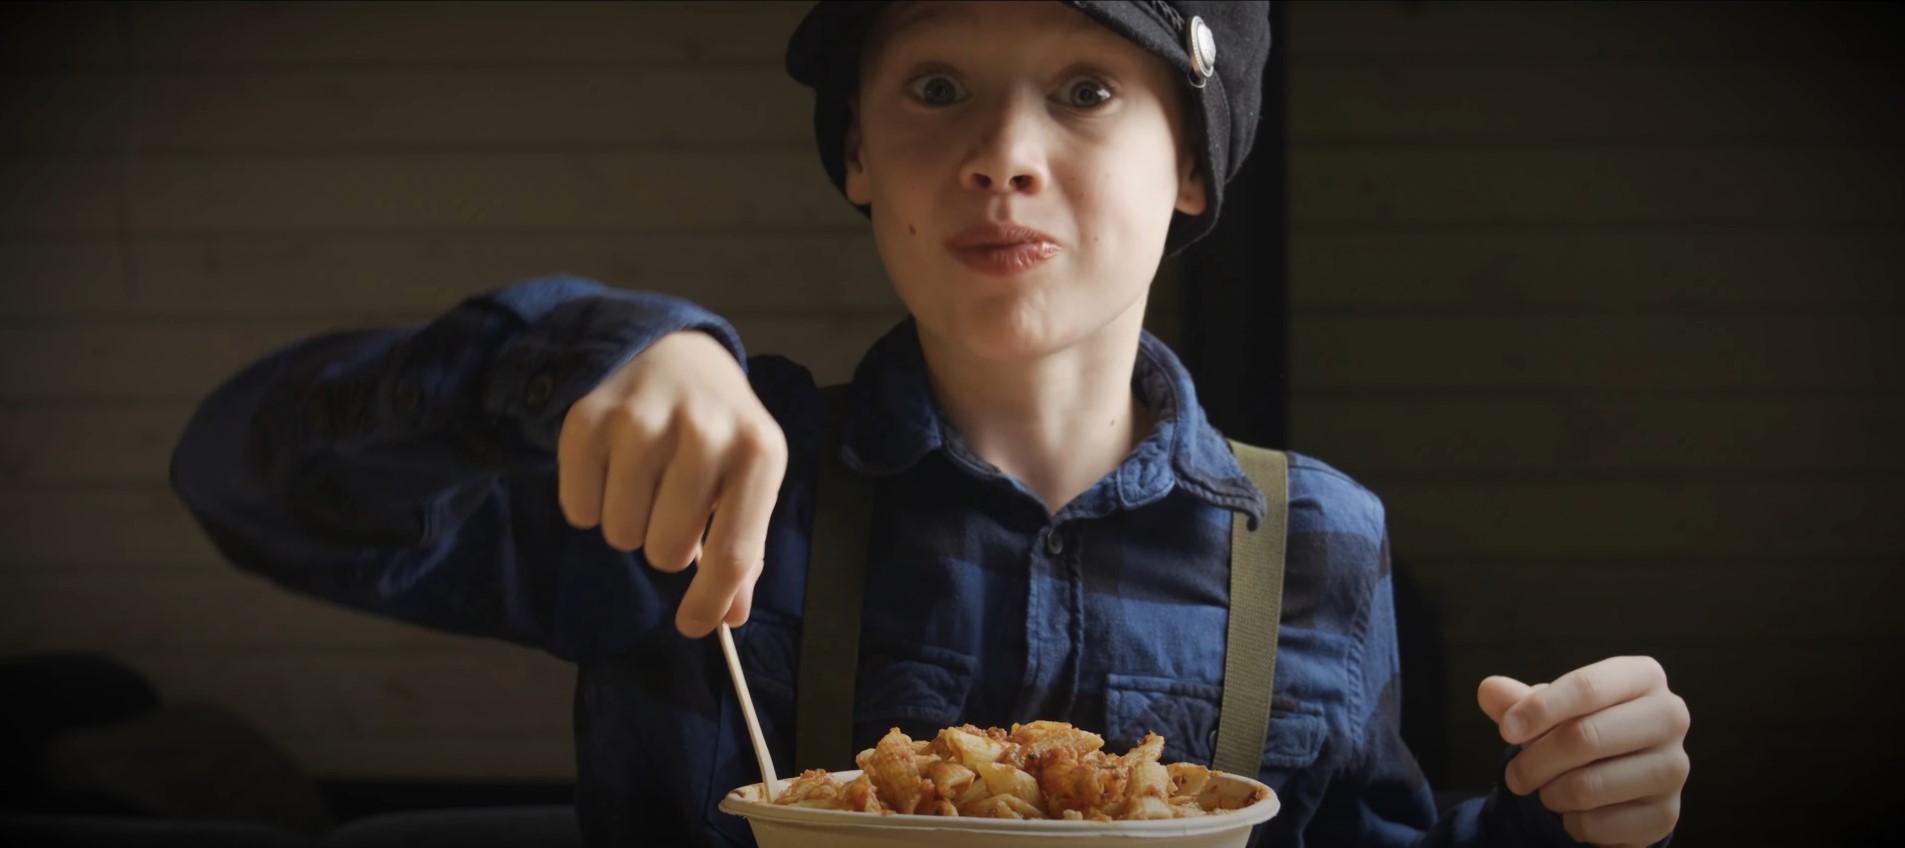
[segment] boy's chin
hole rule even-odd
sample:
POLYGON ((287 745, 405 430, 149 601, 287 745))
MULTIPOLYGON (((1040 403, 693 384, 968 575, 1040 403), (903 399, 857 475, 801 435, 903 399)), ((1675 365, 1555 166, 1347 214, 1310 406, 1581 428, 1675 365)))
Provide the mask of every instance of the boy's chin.
POLYGON ((967 356, 977 360, 996 363, 1032 363, 1062 353, 1097 335, 1112 330, 1103 322, 1080 321, 1080 316, 1057 316, 1014 314, 981 314, 962 315, 929 329, 945 343, 955 346, 967 356))

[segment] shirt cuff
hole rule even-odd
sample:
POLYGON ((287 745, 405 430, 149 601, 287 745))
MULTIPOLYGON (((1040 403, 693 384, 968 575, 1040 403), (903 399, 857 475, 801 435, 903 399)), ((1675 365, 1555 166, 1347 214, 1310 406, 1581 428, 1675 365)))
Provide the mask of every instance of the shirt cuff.
MULTIPOLYGON (((1539 792, 1519 797, 1506 788, 1505 773, 1508 764, 1523 748, 1518 745, 1507 747, 1502 760, 1495 787, 1485 801, 1483 816, 1497 834, 1496 844, 1528 846, 1581 846, 1567 832, 1560 815, 1546 808, 1541 802, 1539 792)), ((1672 833, 1648 848, 1666 848, 1672 841, 1672 833)))
POLYGON ((481 394, 484 413, 519 424, 521 436, 530 444, 553 453, 564 416, 571 405, 660 338, 676 331, 700 330, 717 339, 745 367, 745 351, 735 330, 717 315, 686 300, 656 293, 615 289, 578 278, 553 278, 497 292, 491 302, 525 319, 527 328, 503 348, 487 373, 481 394))
POLYGON ((1502 756, 1495 786, 1484 802, 1483 817, 1496 833, 1495 844, 1533 846, 1580 846, 1567 832, 1559 815, 1543 806, 1538 793, 1517 796, 1506 787, 1505 773, 1508 763, 1523 749, 1518 744, 1507 748, 1502 756))

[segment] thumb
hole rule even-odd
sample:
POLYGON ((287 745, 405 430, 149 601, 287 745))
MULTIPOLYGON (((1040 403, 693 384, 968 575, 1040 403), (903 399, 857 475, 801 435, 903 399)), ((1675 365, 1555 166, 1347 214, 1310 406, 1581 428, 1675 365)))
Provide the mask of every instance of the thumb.
POLYGON ((1484 679, 1478 687, 1477 695, 1479 706, 1489 719, 1499 725, 1508 709, 1539 687, 1529 685, 1505 676, 1491 676, 1484 679))

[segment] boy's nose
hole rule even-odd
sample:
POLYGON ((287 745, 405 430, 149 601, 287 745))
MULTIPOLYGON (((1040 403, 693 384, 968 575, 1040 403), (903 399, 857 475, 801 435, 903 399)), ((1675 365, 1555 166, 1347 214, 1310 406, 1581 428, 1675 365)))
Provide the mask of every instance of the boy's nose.
POLYGON ((1043 189, 1046 179, 1041 152, 1029 139, 1015 136, 1008 132, 991 139, 970 157, 963 170, 962 181, 967 188, 1004 194, 1019 193, 1035 193, 1043 189))
POLYGON ((1013 103, 1000 111, 993 126, 979 139, 962 169, 962 184, 967 188, 996 193, 1034 193, 1042 190, 1047 180, 1037 114, 1032 114, 1021 104, 1013 103))
MULTIPOLYGON (((1019 191, 1026 191, 1032 188, 1036 182, 1032 174, 1019 174, 1009 178, 1006 183, 1011 189, 1019 191)), ((976 188, 983 190, 991 189, 995 181, 990 175, 975 171, 971 173, 969 182, 976 188)))

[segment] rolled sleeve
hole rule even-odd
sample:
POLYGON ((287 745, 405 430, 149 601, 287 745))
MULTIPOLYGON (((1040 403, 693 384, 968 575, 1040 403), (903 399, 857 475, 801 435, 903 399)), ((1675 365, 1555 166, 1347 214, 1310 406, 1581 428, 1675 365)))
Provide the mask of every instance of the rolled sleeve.
POLYGON ((412 327, 332 333, 291 344, 235 374, 201 403, 173 451, 172 484, 214 543, 236 564, 288 586, 355 608, 454 632, 495 636, 542 647, 592 645, 601 634, 574 632, 581 622, 607 620, 587 605, 617 599, 617 621, 659 619, 662 604, 650 582, 634 579, 634 560, 605 546, 580 549, 570 558, 590 560, 587 568, 551 566, 547 551, 568 544, 572 531, 554 507, 553 446, 564 408, 662 335, 682 329, 704 329, 740 357, 740 340, 720 317, 678 298, 611 288, 580 277, 535 279, 464 301, 433 321, 412 327))
POLYGON ((573 277, 537 281, 533 287, 504 289, 492 298, 497 306, 510 310, 526 323, 525 329, 502 349, 481 387, 481 403, 486 414, 519 423, 522 435, 530 444, 552 451, 568 407, 660 338, 682 330, 700 330, 719 340, 745 368, 745 350, 733 327, 713 313, 683 299, 655 293, 613 289, 573 277))

